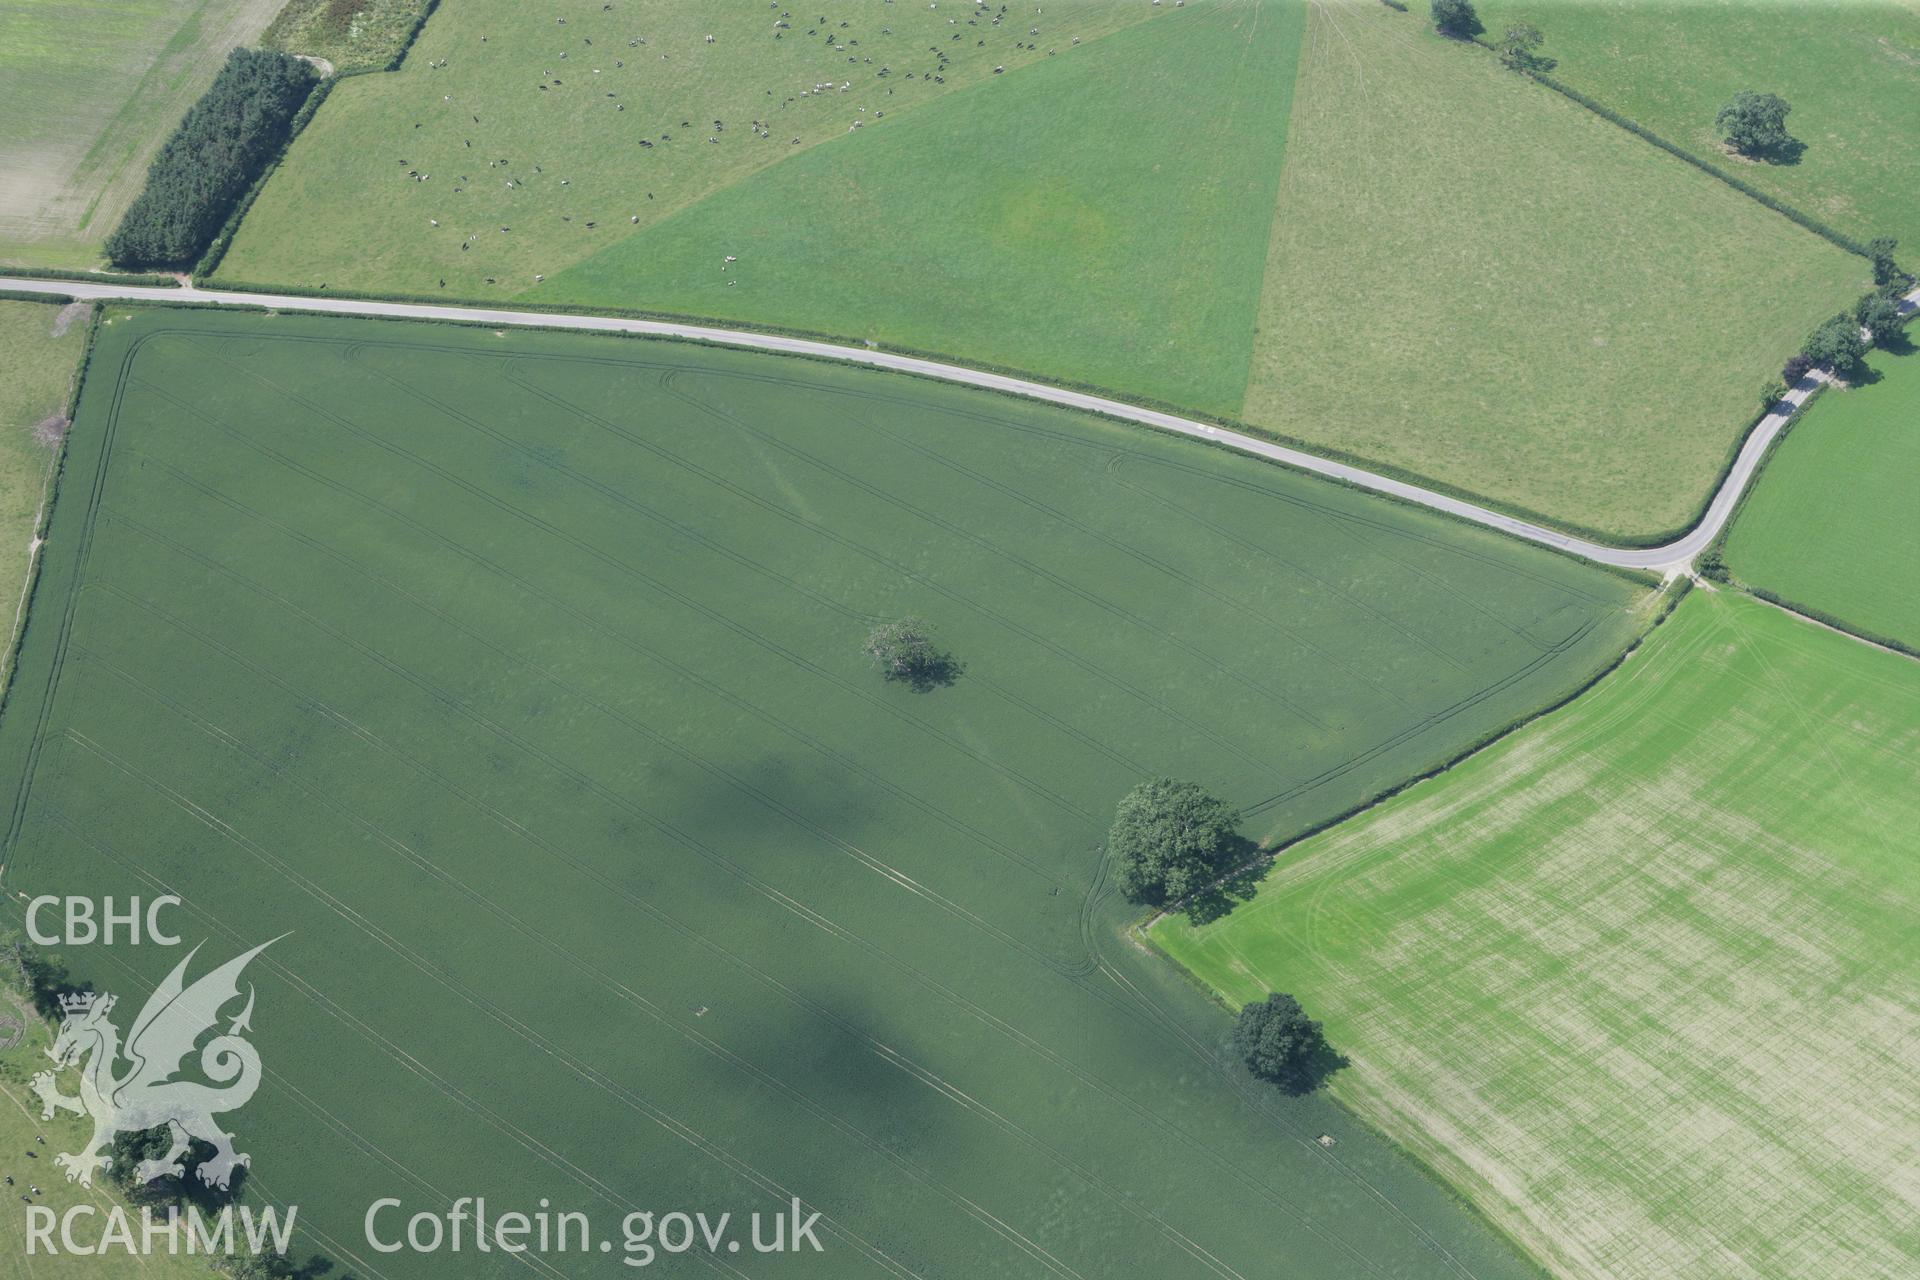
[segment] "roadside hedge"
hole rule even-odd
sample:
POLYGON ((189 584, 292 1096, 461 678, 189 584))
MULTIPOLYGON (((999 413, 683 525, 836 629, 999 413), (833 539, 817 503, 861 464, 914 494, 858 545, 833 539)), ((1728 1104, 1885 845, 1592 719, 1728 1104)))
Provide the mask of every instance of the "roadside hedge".
POLYGON ((163 287, 179 287, 181 282, 173 275, 158 273, 135 273, 47 267, 0 268, 0 275, 93 282, 93 283, 163 287))
POLYGON ((319 79, 313 67, 290 54, 235 48, 208 91, 190 108, 149 169, 146 186, 107 241, 107 255, 119 266, 190 266, 199 259, 256 177, 277 157, 289 136, 290 125, 319 79))

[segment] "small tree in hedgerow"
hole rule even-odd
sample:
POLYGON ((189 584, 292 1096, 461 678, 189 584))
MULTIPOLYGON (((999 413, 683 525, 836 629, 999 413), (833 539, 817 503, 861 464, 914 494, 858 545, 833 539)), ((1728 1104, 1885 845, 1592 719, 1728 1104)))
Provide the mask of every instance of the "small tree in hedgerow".
POLYGON ((1317 1070, 1329 1055, 1320 1023, 1308 1018, 1295 998, 1287 993, 1270 993, 1265 1000, 1246 1004, 1236 1018, 1232 1039, 1234 1053, 1255 1076, 1298 1091, 1313 1087, 1317 1070))
POLYGON ((1181 900, 1204 886, 1225 867, 1238 845, 1239 813, 1194 783, 1158 778, 1139 784, 1120 801, 1107 846, 1117 864, 1117 885, 1130 901, 1154 905, 1181 900))
POLYGON ((1544 40, 1542 32, 1535 26, 1526 22, 1514 22, 1506 28, 1499 47, 1503 63, 1511 70, 1520 71, 1548 70, 1554 59, 1539 56, 1538 51, 1544 40))
POLYGON ((1813 361, 1804 354, 1795 354, 1786 361, 1782 371, 1782 379, 1788 387, 1796 387, 1815 366, 1813 361))
POLYGON ((1887 285, 1901 279, 1902 275, 1894 259, 1894 255, 1897 248, 1897 240, 1892 237, 1877 237, 1868 244, 1868 255, 1872 264, 1874 283, 1879 286, 1887 285))
POLYGON ((1435 27, 1443 33, 1459 38, 1469 38, 1482 30, 1472 3, 1468 0, 1431 0, 1431 10, 1435 27))
POLYGON ((1789 148, 1793 141, 1783 125, 1792 107, 1776 94, 1742 90, 1722 107, 1716 117, 1716 127, 1727 141, 1743 154, 1756 157, 1774 154, 1789 148))
POLYGON ((1761 410, 1771 412, 1774 408, 1785 396, 1787 389, 1784 383, 1776 379, 1763 383, 1759 392, 1759 399, 1761 410))
POLYGON ((881 669, 887 680, 907 683, 917 691, 924 691, 938 685, 951 683, 958 672, 958 663, 935 644, 926 623, 916 618, 909 617, 875 627, 868 635, 864 651, 881 669))

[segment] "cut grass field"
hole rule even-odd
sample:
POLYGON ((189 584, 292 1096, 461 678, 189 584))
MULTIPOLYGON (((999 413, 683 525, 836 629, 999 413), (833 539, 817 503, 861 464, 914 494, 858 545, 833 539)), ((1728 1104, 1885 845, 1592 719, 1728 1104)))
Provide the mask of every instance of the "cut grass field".
POLYGON ((100 246, 142 186, 150 159, 193 101, 207 88, 232 47, 254 41, 279 8, 280 0, 121 0, 108 4, 53 0, 0 0, 0 206, 0 265, 20 267, 90 267, 100 259, 100 246))
POLYGON ((7 655, 0 659, 0 676, 11 657, 12 643, 30 562, 30 545, 47 491, 73 380, 84 347, 88 316, 85 306, 65 310, 57 305, 0 299, 0 626, 7 638, 7 655))
POLYGON ((1401 14, 1371 0, 1334 0, 1311 9, 1242 418, 1317 446, 1373 460, 1611 538, 1655 539, 1690 525, 1755 411, 1753 392, 1813 326, 1868 286, 1865 263, 1562 97, 1505 71, 1491 55, 1435 36, 1423 13, 1401 14))
POLYGON ((1854 629, 1920 650, 1920 524, 1914 519, 1920 470, 1920 355, 1875 352, 1867 359, 1878 380, 1850 390, 1825 392, 1778 446, 1748 496, 1726 539, 1725 561, 1739 580, 1854 629))
MULTIPOLYGON (((109 317, 93 357, 0 748, 14 801, 7 890, 182 894, 186 930, 221 955, 292 930, 254 964, 263 1092, 234 1117, 259 1193, 298 1204, 307 1244, 369 1274, 359 1222, 377 1194, 442 1208, 457 1194, 525 1207, 543 1195, 609 1224, 630 1207, 769 1210, 796 1193, 823 1213, 824 1254, 782 1258, 781 1275, 1532 1277, 1533 1268, 1440 1186, 1329 1102, 1243 1087, 1219 1067, 1220 1014, 1155 957, 1120 942, 1096 847, 1118 796, 1160 770, 1200 779, 1251 812, 1250 835, 1293 835, 1440 761, 1591 677, 1644 625, 1647 591, 1556 555, 1196 444, 991 394, 846 367, 686 345, 352 320, 155 310, 109 317), (884 682, 859 651, 875 621, 919 614, 965 667, 953 685, 921 693, 884 682)), ((176 957, 146 947, 68 950, 67 965, 129 992, 153 983, 176 957)), ((474 1257, 374 1259, 382 1275, 473 1274, 474 1257)), ((564 1275, 627 1274, 616 1256, 560 1259, 564 1275)))
POLYGON ((1910 0, 1839 0, 1827 3, 1678 3, 1666 0, 1487 0, 1478 10, 1491 35, 1514 19, 1532 21, 1547 35, 1543 51, 1559 60, 1551 75, 1774 196, 1862 241, 1894 234, 1913 252, 1920 252, 1920 151, 1913 143, 1920 105, 1920 5, 1910 0), (1751 161, 1725 150, 1713 123, 1720 106, 1743 88, 1778 93, 1794 107, 1786 127, 1806 148, 1791 165, 1751 161))
POLYGON ((1695 592, 1620 671, 1558 713, 1355 820, 1285 851, 1250 903, 1211 926, 1163 921, 1154 938, 1222 997, 1239 1003, 1274 988, 1295 992, 1352 1064, 1334 1077, 1334 1094, 1420 1154, 1569 1280, 1890 1280, 1910 1274, 1920 1235, 1911 1177, 1920 1163, 1920 959, 1911 945, 1920 898, 1911 834, 1920 828, 1920 667, 1737 594, 1695 592))

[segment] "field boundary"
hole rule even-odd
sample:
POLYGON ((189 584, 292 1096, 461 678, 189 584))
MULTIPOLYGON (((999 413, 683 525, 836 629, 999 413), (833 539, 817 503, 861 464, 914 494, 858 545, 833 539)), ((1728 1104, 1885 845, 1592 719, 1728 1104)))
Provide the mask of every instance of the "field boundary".
POLYGON ((507 299, 505 303, 472 298, 391 293, 209 278, 211 273, 195 270, 193 289, 391 303, 424 307, 527 311, 564 316, 590 315, 671 324, 696 325, 729 332, 773 335, 797 340, 894 354, 1124 402, 1128 405, 1209 424, 1307 453, 1561 532, 1581 540, 1621 549, 1657 549, 1681 538, 1700 522, 1739 456, 1747 437, 1766 415, 1758 415, 1730 442, 1724 461, 1687 522, 1648 533, 1627 534, 1571 521, 1362 454, 1300 439, 1273 428, 1079 380, 1041 375, 1026 369, 912 346, 867 344, 867 340, 832 332, 769 324, 742 330, 729 320, 696 314, 633 308, 594 308, 586 312, 567 304, 507 299))
MULTIPOLYGON (((1865 258, 1870 256, 1865 245, 1795 207, 1755 187, 1708 160, 1674 143, 1628 116, 1539 70, 1528 68, 1516 68, 1519 74, 1563 96, 1603 119, 1684 162, 1851 254, 1865 258)), ((1493 43, 1481 36, 1475 35, 1455 43, 1470 43, 1497 57, 1500 51, 1493 43)))
MULTIPOLYGON (((1212 421, 1114 399, 1095 393, 872 347, 852 348, 765 331, 706 328, 663 321, 563 312, 522 312, 341 298, 331 306, 324 295, 250 295, 192 288, 179 297, 97 289, 84 296, 123 303, 257 310, 266 313, 355 316, 464 326, 651 338, 725 346, 878 369, 1057 405, 1134 426, 1176 434, 1499 532, 1594 565, 1634 575, 1676 573, 1696 551, 1676 543, 1646 549, 1593 542, 1438 489, 1429 489, 1396 476, 1284 443, 1264 433, 1214 425, 1212 421)), ((1683 543, 1704 532, 1697 526, 1683 543)))
MULTIPOLYGON (((1732 530, 1788 437, 1801 423, 1807 409, 1827 386, 1823 385, 1789 420, 1770 443, 1715 538, 1699 554, 1699 576, 1882 650, 1920 660, 1920 647, 1852 623, 1830 611, 1795 600, 1740 577, 1727 562, 1725 552, 1732 530)), ((1911 328, 1911 311, 1903 321, 1903 328, 1911 328)))
MULTIPOLYGON (((0 873, 20 833, 43 738, 45 725, 52 708, 80 594, 78 581, 68 584, 60 626, 36 723, 30 729, 21 766, 19 785, 0 852, 0 873)), ((88 557, 126 384, 126 374, 147 337, 131 343, 109 393, 112 398, 103 430, 99 434, 98 454, 76 545, 71 555, 76 576, 83 572, 88 557)), ((5 713, 12 709, 16 677, 21 668, 35 615, 34 604, 42 589, 48 557, 42 556, 29 574, 29 584, 20 607, 20 620, 11 644, 4 688, 0 688, 0 723, 9 723, 5 713)), ((50 534, 57 515, 63 511, 59 501, 72 453, 68 447, 75 433, 68 430, 49 481, 44 519, 50 534)), ((73 395, 76 411, 87 372, 90 368, 97 325, 90 323, 82 362, 76 376, 73 395)))
MULTIPOLYGON (((40 554, 51 526, 60 478, 82 389, 97 338, 101 305, 96 301, 89 306, 80 355, 71 374, 63 412, 69 424, 54 447, 41 480, 40 498, 30 537, 29 558, 4 651, 0 653, 0 713, 4 711, 18 665, 18 660, 31 609, 31 604, 44 555, 40 554)), ((0 297, 21 297, 25 300, 50 301, 48 295, 33 296, 0 293, 0 297)), ((78 300, 62 298, 68 304, 78 300)))
POLYGON ((90 270, 48 267, 33 269, 30 274, 41 280, 63 280, 169 288, 183 287, 182 279, 172 274, 153 272, 125 272, 114 270, 90 270))
MULTIPOLYGON (((1741 442, 1730 472, 1708 499, 1705 517, 1677 540, 1653 547, 1596 542, 1459 497, 1443 488, 1428 488, 1367 467, 1275 441, 1271 436, 1066 387, 865 345, 859 348, 765 331, 708 327, 600 314, 494 309, 336 297, 314 292, 281 295, 187 288, 174 295, 128 287, 75 285, 77 296, 126 302, 151 301, 465 323, 495 327, 537 328, 680 338, 758 350, 803 355, 921 375, 948 382, 1001 391, 1182 434, 1407 501, 1599 564, 1670 574, 1687 569, 1718 532, 1772 438, 1756 440, 1762 432, 1777 432, 1826 376, 1811 373, 1761 417, 1741 442)), ((0 288, 33 287, 32 279, 0 277, 0 288)), ((1902 300, 1902 311, 1911 312, 1920 300, 1920 288, 1902 300)))
POLYGON ((289 121, 287 135, 283 143, 234 206, 228 217, 191 271, 191 278, 195 280, 212 274, 228 250, 241 222, 269 180, 277 171, 301 134, 342 77, 335 75, 320 78, 310 91, 307 98, 289 121))
MULTIPOLYGON (((1654 616, 1626 647, 1556 699, 1488 733, 1433 766, 1352 806, 1347 810, 1303 830, 1283 843, 1265 849, 1217 876, 1192 894, 1144 913, 1128 927, 1140 941, 1152 947, 1148 932, 1163 918, 1178 911, 1200 894, 1211 892, 1252 870, 1275 863, 1287 850, 1315 836, 1354 819, 1420 783, 1442 775, 1536 721, 1571 704, 1620 668, 1665 622, 1694 587, 1693 579, 1683 575, 1675 579, 1675 585, 1662 587, 1657 596, 1654 616)), ((1186 966, 1172 961, 1185 974, 1186 966)))

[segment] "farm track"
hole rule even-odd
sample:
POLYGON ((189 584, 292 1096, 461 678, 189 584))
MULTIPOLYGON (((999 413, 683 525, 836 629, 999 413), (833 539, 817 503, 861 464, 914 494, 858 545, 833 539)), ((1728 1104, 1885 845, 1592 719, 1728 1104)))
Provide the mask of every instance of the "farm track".
MULTIPOLYGON (((1810 395, 1830 378, 1817 371, 1807 376, 1750 432, 1699 521, 1680 538, 1653 548, 1611 546, 1539 525, 1451 495, 1226 428, 1096 395, 924 358, 781 335, 660 320, 213 290, 188 286, 175 289, 0 276, 0 289, 58 293, 85 300, 154 302, 165 304, 263 307, 278 310, 495 326, 544 328, 671 338, 832 360, 908 373, 1079 409, 1191 437, 1428 508, 1596 563, 1669 575, 1685 572, 1722 531, 1775 438, 1810 395)), ((1920 288, 1901 301, 1903 315, 1920 309, 1920 288)))

